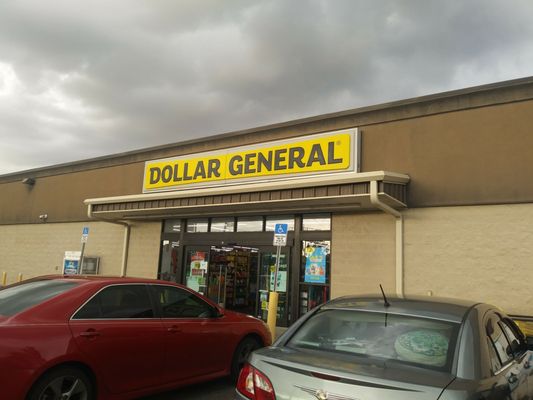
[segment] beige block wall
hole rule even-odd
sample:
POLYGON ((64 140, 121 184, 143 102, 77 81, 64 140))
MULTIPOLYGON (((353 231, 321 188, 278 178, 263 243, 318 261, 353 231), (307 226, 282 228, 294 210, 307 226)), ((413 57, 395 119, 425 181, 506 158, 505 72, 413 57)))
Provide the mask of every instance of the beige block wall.
MULTIPOLYGON (((81 233, 84 226, 89 226, 89 237, 85 249, 85 254, 100 257, 100 275, 119 275, 121 270, 124 233, 124 226, 101 222, 81 222, 79 223, 47 223, 41 224, 7 225, 0 226, 0 273, 7 272, 7 283, 17 282, 18 274, 23 274, 23 279, 46 274, 62 273, 62 264, 65 251, 79 251, 81 247, 81 233)), ((161 222, 153 223, 138 223, 133 226, 131 232, 127 276, 155 277, 157 273, 159 254, 159 243, 161 222)))
POLYGON ((161 226, 161 222, 143 222, 141 223, 134 223, 131 228, 130 243, 127 272, 126 275, 130 276, 152 278, 156 278, 158 270, 160 248, 161 226))
MULTIPOLYGON (((533 315, 533 291, 530 286, 533 281, 533 204, 518 204, 514 205, 497 205, 409 209, 404 211, 404 286, 405 294, 459 298, 491 303, 511 314, 533 315)), ((378 284, 382 284, 387 292, 395 294, 395 221, 391 216, 381 213, 333 215, 332 250, 332 298, 349 294, 375 293, 379 291, 378 284)))
POLYGON ((383 286, 385 291, 389 293, 395 293, 395 219, 389 215, 382 213, 355 213, 353 214, 334 214, 332 218, 332 261, 331 294, 332 298, 350 294, 379 293, 379 283, 383 286))
POLYGON ((456 297, 491 303, 503 309, 508 313, 533 315, 533 292, 531 284, 533 280, 533 204, 456 207, 443 207, 405 210, 405 245, 404 249, 405 265, 405 290, 407 294, 417 294, 426 295, 431 290, 435 296, 456 297))

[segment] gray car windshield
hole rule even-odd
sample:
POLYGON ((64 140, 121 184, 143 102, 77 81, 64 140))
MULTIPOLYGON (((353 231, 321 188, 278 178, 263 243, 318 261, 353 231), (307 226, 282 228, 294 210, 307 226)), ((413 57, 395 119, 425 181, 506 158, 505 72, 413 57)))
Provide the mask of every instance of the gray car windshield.
POLYGON ((305 322, 287 343, 288 347, 297 348, 315 349, 335 353, 341 353, 376 358, 414 365, 425 368, 441 370, 450 370, 456 338, 459 328, 459 324, 446 321, 385 313, 344 310, 325 309, 318 312, 305 322))
POLYGON ((55 280, 40 280, 38 281, 30 281, 20 284, 11 286, 4 289, 0 290, 0 315, 7 316, 12 316, 33 306, 60 294, 66 291, 77 284, 76 282, 55 280))

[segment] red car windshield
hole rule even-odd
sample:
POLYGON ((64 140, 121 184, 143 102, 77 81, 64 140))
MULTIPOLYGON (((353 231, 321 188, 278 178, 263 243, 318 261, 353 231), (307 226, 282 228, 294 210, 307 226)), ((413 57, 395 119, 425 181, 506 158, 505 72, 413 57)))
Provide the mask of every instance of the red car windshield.
POLYGON ((10 286, 0 290, 0 315, 5 316, 12 316, 40 303, 52 298, 68 290, 79 283, 71 281, 51 280, 41 280, 37 281, 29 281, 25 283, 10 286))
POLYGON ((376 358, 386 361, 390 361, 414 365, 425 368, 441 370, 450 370, 459 324, 447 321, 422 318, 412 316, 345 310, 323 310, 318 312, 302 325, 287 344, 289 347, 315 349, 332 353, 339 353, 376 358))

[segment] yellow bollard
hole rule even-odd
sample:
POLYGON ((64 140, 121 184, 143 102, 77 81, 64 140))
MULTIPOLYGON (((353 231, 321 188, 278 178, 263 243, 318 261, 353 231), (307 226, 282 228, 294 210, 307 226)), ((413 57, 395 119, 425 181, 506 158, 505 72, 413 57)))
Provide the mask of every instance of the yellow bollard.
POLYGON ((18 282, 21 282, 23 278, 23 277, 22 273, 19 273, 18 276, 18 282))
POLYGON ((4 271, 2 274, 2 286, 6 286, 7 280, 7 273, 4 271))
POLYGON ((267 324, 271 332, 272 338, 274 341, 276 338, 276 324, 277 316, 278 300, 279 296, 278 292, 269 292, 268 312, 267 319, 267 324))

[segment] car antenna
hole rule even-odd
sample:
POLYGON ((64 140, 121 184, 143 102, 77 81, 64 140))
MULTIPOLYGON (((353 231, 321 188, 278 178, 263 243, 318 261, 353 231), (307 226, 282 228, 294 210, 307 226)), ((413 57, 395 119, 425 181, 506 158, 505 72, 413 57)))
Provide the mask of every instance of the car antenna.
POLYGON ((384 306, 389 308, 390 304, 388 301, 381 284, 379 286, 381 290, 383 296, 384 302, 384 306))

